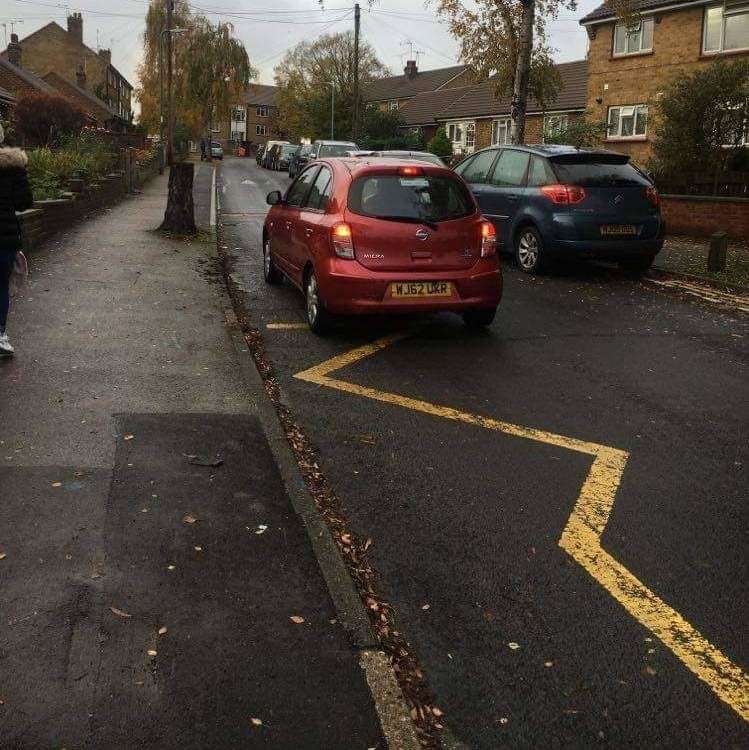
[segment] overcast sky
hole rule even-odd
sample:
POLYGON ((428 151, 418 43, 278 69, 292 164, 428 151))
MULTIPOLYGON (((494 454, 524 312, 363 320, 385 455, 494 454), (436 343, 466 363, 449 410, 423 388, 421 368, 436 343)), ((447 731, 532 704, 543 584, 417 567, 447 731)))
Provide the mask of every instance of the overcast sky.
MULTIPOLYGON (((316 0, 198 0, 191 4, 195 11, 205 12, 212 20, 225 20, 234 24, 236 35, 244 42, 253 65, 259 70, 258 82, 273 83, 273 69, 288 48, 305 39, 313 39, 319 35, 353 28, 353 3, 346 0, 327 0, 323 11, 316 0)), ((68 3, 51 0, 0 0, 0 24, 23 20, 15 26, 20 39, 54 19, 64 27, 67 10, 80 10, 84 17, 84 42, 94 49, 98 47, 112 47, 112 63, 133 83, 137 85, 136 68, 141 56, 141 43, 147 0, 72 0, 68 3)), ((420 70, 441 67, 457 63, 457 45, 444 26, 436 20, 433 9, 420 0, 379 0, 370 12, 362 1, 362 37, 374 47, 381 61, 394 72, 400 72, 412 49, 417 52, 420 70)), ((555 59, 561 62, 583 58, 586 51, 586 34, 576 20, 599 4, 601 0, 581 0, 575 13, 566 11, 550 26, 552 46, 557 50, 555 59)))

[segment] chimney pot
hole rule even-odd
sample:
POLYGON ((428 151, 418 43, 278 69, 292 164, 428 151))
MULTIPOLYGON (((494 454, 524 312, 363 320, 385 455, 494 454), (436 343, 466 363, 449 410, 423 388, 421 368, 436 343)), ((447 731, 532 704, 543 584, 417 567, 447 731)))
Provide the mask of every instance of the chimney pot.
POLYGON ((21 67, 22 49, 18 39, 18 35, 16 33, 12 33, 10 43, 8 44, 7 51, 9 62, 18 67, 21 67))
POLYGON ((84 68, 82 64, 78 64, 76 71, 76 79, 77 85, 81 88, 86 88, 86 73, 84 68))
POLYGON ((412 79, 417 76, 418 70, 417 64, 415 60, 408 60, 404 69, 404 72, 407 78, 412 79))
POLYGON ((83 19, 81 13, 73 13, 67 17, 67 30, 79 44, 83 44, 83 19))

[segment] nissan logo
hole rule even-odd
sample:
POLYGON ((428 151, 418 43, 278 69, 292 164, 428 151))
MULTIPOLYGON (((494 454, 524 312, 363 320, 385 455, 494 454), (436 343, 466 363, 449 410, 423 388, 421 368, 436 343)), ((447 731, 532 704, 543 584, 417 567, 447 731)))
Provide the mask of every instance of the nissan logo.
POLYGON ((429 237, 429 233, 426 229, 421 228, 416 231, 416 237, 421 240, 424 241, 428 239, 429 237))

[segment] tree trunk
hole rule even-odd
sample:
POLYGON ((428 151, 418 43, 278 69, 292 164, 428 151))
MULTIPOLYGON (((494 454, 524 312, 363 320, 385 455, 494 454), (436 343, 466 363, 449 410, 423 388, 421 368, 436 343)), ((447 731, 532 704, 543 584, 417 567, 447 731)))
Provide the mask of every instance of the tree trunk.
POLYGON ((164 218, 160 230, 184 234, 196 234, 197 230, 194 217, 193 188, 194 167, 193 163, 177 163, 170 168, 168 200, 164 218))
POLYGON ((523 10, 518 45, 517 56, 513 87, 513 97, 511 105, 511 140, 513 144, 523 144, 525 139, 526 114, 530 71, 531 54, 533 45, 533 30, 535 11, 535 0, 523 0, 523 10))

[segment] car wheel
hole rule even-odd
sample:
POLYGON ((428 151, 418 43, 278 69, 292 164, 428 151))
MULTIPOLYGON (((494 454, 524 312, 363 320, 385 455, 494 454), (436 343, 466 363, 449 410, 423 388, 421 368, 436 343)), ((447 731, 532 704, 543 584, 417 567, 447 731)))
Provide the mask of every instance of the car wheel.
POLYGON ((535 227, 529 225, 521 228, 516 235, 515 250, 515 257, 520 269, 527 273, 532 274, 541 273, 545 267, 545 260, 543 254, 543 241, 541 236, 535 227))
POLYGON ((462 315, 465 325, 470 328, 484 328, 490 326, 494 319, 497 311, 496 307, 492 308, 481 308, 466 310, 462 315))
POLYGON ((329 331, 332 324, 332 316, 327 311, 321 298, 319 289, 314 271, 310 271, 305 285, 306 299, 307 321, 311 331, 319 335, 323 335, 329 331))
POLYGON ((630 258, 619 261, 619 265, 622 270, 628 273, 636 275, 641 275, 648 271, 654 261, 655 257, 654 255, 648 255, 630 258))
POLYGON ((273 262, 270 245, 270 240, 266 238, 263 248, 263 256, 264 278, 266 283, 276 285, 281 283, 283 278, 281 273, 273 262))

